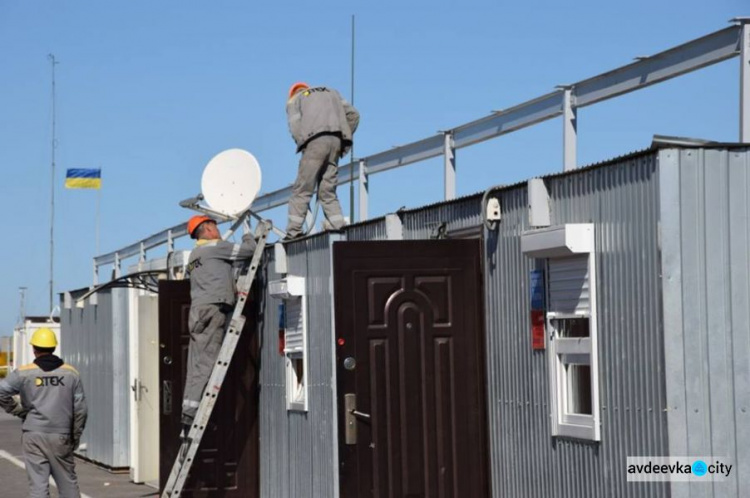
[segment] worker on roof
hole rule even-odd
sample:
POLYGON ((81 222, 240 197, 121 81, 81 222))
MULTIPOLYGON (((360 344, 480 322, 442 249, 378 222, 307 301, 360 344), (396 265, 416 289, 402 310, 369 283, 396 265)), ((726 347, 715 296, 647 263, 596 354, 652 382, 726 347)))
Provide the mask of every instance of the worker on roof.
POLYGON ((61 498, 77 498, 81 496, 75 471, 74 450, 78 447, 87 418, 87 407, 83 388, 78 371, 53 354, 57 346, 57 337, 50 328, 40 328, 34 332, 30 340, 35 358, 33 363, 22 366, 0 381, 0 407, 24 420, 22 427, 23 456, 28 477, 31 498, 49 498, 49 481, 51 475, 54 480, 61 498), (20 395, 20 404, 14 400, 13 395, 20 395))
POLYGON ((204 390, 222 345, 224 334, 229 325, 236 298, 236 291, 233 268, 233 262, 248 259, 253 255, 257 244, 253 234, 247 233, 243 236, 241 245, 222 240, 216 221, 209 217, 200 215, 191 217, 187 224, 188 234, 198 242, 189 257, 188 268, 191 290, 191 304, 188 321, 190 336, 187 371, 182 407, 183 438, 187 438, 187 434, 196 414, 204 390))
POLYGON ((335 229, 343 228, 345 222, 336 193, 338 161, 353 144, 353 136, 358 126, 360 117, 358 111, 344 99, 336 90, 321 86, 312 88, 308 84, 300 82, 291 86, 286 107, 289 129, 297 147, 297 152, 302 152, 296 180, 293 185, 288 210, 287 241, 299 237, 312 195, 317 185, 317 196, 322 207, 329 226, 335 229))

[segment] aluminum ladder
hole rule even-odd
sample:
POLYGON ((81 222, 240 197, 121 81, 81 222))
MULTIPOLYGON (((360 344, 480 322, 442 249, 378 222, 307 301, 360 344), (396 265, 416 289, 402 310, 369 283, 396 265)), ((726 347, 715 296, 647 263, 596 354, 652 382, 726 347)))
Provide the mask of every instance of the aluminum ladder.
MULTIPOLYGON (((160 498, 175 498, 180 497, 198 449, 222 387, 224 379, 237 345, 245 323, 245 318, 242 314, 249 292, 256 275, 269 232, 273 229, 270 221, 262 220, 259 225, 259 235, 256 248, 246 274, 240 276, 237 283, 237 301, 216 362, 208 381, 195 418, 186 439, 181 446, 162 494, 160 498)), ((242 216, 229 233, 244 219, 246 215, 242 216)))

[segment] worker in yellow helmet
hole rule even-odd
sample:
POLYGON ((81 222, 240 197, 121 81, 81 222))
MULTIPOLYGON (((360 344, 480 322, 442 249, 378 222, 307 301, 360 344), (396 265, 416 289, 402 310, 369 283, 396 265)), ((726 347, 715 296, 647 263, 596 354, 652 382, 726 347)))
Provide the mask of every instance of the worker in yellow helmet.
POLYGON ((329 226, 335 229, 343 228, 345 222, 336 193, 338 161, 353 144, 353 136, 358 126, 360 117, 358 111, 344 99, 336 90, 322 86, 312 87, 299 81, 290 87, 286 109, 290 132, 297 146, 297 151, 302 153, 288 208, 287 241, 299 237, 311 197, 317 187, 317 196, 329 226))
POLYGON ((0 405, 5 411, 23 419, 23 453, 30 486, 30 497, 49 497, 49 476, 55 480, 61 498, 80 498, 73 453, 78 446, 87 418, 87 407, 83 388, 78 371, 53 354, 58 344, 55 332, 48 328, 40 328, 35 331, 31 339, 35 359, 33 363, 20 367, 0 382, 0 405), (20 404, 13 399, 13 395, 20 395, 20 404))

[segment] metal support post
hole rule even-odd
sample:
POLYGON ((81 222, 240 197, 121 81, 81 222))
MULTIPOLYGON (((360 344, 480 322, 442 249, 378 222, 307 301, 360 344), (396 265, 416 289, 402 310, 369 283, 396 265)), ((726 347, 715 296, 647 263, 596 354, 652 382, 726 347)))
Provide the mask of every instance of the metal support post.
POLYGON ((98 266, 96 262, 94 262, 93 267, 93 285, 94 287, 98 285, 99 283, 99 270, 98 266))
POLYGON ((121 262, 119 253, 115 253, 114 270, 114 277, 118 279, 121 275, 121 262))
POLYGON ((146 253, 145 246, 143 242, 141 242, 140 245, 139 261, 139 265, 147 260, 146 259, 146 253))
POLYGON ((455 147, 453 132, 444 132, 444 200, 450 200, 456 198, 456 176, 455 147))
POLYGON ((573 86, 562 87, 563 91, 563 161, 564 171, 569 171, 577 168, 577 110, 573 105, 573 86))
POLYGON ((171 228, 167 233, 167 249, 168 253, 170 253, 174 252, 174 239, 173 234, 171 228))
POLYGON ((367 171, 366 162, 364 159, 360 159, 359 162, 359 221, 363 221, 368 219, 369 186, 369 179, 367 171))
POLYGON ((739 18, 734 20, 740 24, 740 89, 740 142, 750 142, 750 18, 739 18))

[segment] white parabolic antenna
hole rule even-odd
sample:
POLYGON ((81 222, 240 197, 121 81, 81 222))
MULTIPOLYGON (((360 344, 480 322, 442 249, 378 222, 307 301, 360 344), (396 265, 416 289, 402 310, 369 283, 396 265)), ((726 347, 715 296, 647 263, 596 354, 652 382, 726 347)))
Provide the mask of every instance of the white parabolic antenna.
POLYGON ((211 209, 233 217, 238 215, 250 207, 261 187, 261 171, 258 161, 250 152, 240 149, 228 149, 216 155, 206 166, 203 173, 201 183, 201 190, 205 200, 211 209))

